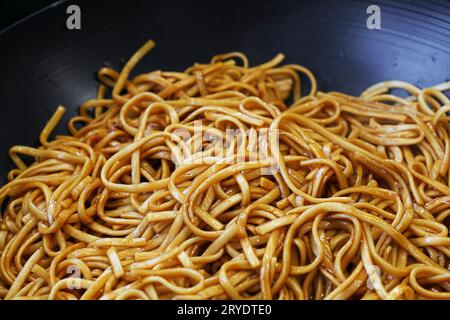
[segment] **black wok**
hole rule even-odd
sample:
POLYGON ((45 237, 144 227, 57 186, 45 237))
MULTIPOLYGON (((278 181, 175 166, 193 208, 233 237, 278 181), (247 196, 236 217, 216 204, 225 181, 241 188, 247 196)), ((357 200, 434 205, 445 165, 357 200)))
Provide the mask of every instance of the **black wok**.
POLYGON ((37 13, 0 33, 0 113, 2 117, 0 129, 0 175, 3 179, 11 164, 6 153, 13 144, 37 145, 39 132, 59 104, 65 105, 69 111, 57 130, 64 131, 67 118, 74 115, 82 102, 95 96, 97 86, 95 72, 106 63, 119 69, 129 56, 145 41, 151 37, 158 45, 137 67, 138 72, 155 68, 181 70, 195 62, 208 61, 213 54, 238 50, 247 53, 254 64, 262 62, 281 52, 286 54, 288 61, 308 66, 317 75, 320 91, 337 90, 356 95, 373 83, 393 79, 408 81, 420 86, 426 86, 450 80, 450 3, 446 1, 380 1, 269 1, 213 1, 209 0, 191 1, 85 1, 59 2, 37 13), (71 4, 77 4, 81 9, 81 30, 68 30, 66 26, 67 8, 71 4), (381 30, 370 30, 366 27, 367 7, 376 3, 381 9, 381 30))

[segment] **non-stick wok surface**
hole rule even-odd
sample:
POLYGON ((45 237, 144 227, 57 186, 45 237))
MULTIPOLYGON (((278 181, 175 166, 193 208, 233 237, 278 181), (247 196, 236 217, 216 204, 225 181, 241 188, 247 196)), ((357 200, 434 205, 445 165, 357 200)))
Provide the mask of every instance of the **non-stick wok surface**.
POLYGON ((0 174, 3 179, 11 164, 6 153, 13 144, 37 145, 39 133, 59 103, 64 105, 69 111, 57 130, 64 132, 67 118, 74 115, 82 102, 95 96, 97 86, 96 71, 105 64, 119 69, 130 55, 145 41, 151 37, 158 45, 137 67, 137 72, 156 69, 181 70, 196 62, 207 62, 213 54, 234 51, 244 51, 254 65, 269 59, 279 52, 286 53, 286 61, 307 66, 317 75, 320 91, 335 90, 357 95, 365 88, 376 82, 393 79, 404 80, 420 86, 426 86, 450 80, 450 3, 446 1, 290 1, 213 1, 207 0, 178 2, 163 0, 141 1, 87 1, 58 2, 0 33, 0 174), (375 3, 381 8, 381 30, 370 30, 366 27, 367 7, 375 3), (81 10, 81 30, 68 30, 66 26, 67 8, 71 4, 77 4, 81 10))

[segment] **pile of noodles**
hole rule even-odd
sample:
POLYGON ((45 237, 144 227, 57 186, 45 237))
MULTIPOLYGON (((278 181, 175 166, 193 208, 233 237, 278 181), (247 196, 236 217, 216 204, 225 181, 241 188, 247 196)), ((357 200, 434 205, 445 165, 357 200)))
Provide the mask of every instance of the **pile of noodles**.
POLYGON ((296 65, 280 65, 284 57, 280 54, 266 63, 251 68, 244 54, 238 52, 215 56, 209 64, 195 64, 184 72, 153 71, 129 78, 133 66, 155 45, 151 40, 133 55, 120 73, 104 67, 98 73, 100 84, 97 97, 84 103, 78 116, 71 118, 68 127, 71 135, 49 137, 65 110, 59 107, 40 135, 40 147, 13 146, 10 155, 17 168, 9 172, 7 184, 0 189, 3 210, 0 234, 0 298, 5 299, 450 299, 450 239, 448 235, 450 208, 450 152, 449 99, 443 92, 450 88, 450 83, 424 89, 399 81, 384 82, 370 87, 358 98, 335 92, 317 92, 315 78, 306 68, 296 65), (217 137, 224 136, 229 128, 237 132, 226 146, 226 156, 210 146, 215 139, 201 140, 199 136, 208 133, 217 137), (309 95, 302 96, 301 79, 308 79, 309 95), (262 147, 266 157, 254 157, 254 145, 262 147), (181 129, 193 134, 185 140, 174 133, 181 129), (392 96, 392 89, 404 91, 402 95, 392 96), (200 130, 195 131, 195 123, 201 123, 200 130))

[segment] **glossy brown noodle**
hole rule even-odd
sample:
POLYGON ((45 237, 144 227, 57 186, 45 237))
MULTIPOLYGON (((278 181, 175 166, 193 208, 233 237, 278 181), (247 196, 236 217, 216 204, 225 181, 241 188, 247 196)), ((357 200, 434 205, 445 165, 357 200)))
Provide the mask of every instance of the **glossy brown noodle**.
POLYGON ((315 77, 306 68, 296 65, 281 65, 283 54, 259 66, 250 67, 245 55, 238 52, 215 56, 209 64, 196 64, 183 72, 153 71, 129 78, 131 70, 155 44, 150 40, 134 54, 120 73, 104 67, 97 73, 101 83, 96 98, 83 103, 79 115, 68 121, 71 135, 48 138, 65 110, 59 107, 40 135, 40 147, 13 146, 10 155, 17 167, 8 174, 8 183, 0 189, 0 199, 4 206, 0 235, 1 269, 0 297, 8 299, 450 299, 450 239, 448 235, 450 208, 450 173, 449 100, 443 92, 449 89, 450 83, 422 90, 408 83, 394 81, 377 84, 356 97, 334 92, 317 92, 315 77), (242 136, 233 138, 227 162, 218 161, 211 149, 196 144, 196 136, 178 144, 173 132, 179 128, 192 132, 195 121, 219 135, 230 129, 240 130, 242 136), (250 160, 250 151, 239 161, 236 151, 240 142, 246 147, 255 142, 254 135, 268 130, 265 150, 275 161, 277 170, 263 176, 261 169, 270 165, 267 159, 250 160), (183 158, 179 145, 192 151, 192 159, 214 159, 186 162, 175 167, 173 157, 183 158), (301 79, 309 79, 310 94, 301 96, 301 79), (406 94, 394 96, 391 89, 402 89, 406 94), (35 159, 31 165, 26 164, 24 157, 35 159))

